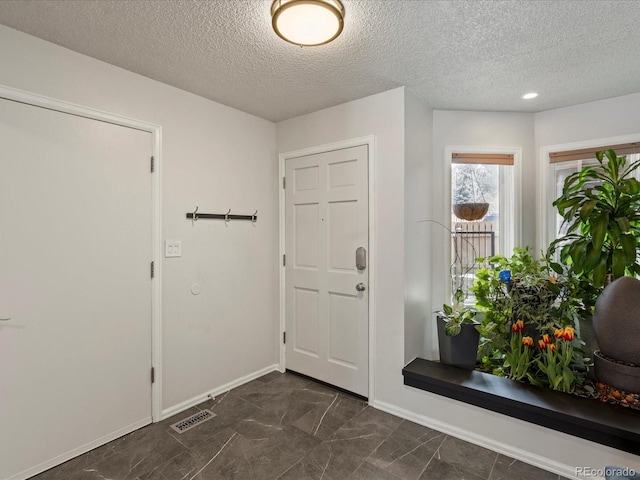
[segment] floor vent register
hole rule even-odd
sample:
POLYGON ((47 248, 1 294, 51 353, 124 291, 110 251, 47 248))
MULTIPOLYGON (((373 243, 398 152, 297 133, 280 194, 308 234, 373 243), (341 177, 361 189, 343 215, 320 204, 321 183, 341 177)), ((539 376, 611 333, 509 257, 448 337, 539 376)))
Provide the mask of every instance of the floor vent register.
POLYGON ((171 428, 180 434, 197 426, 215 417, 217 415, 207 409, 205 409, 178 422, 172 425, 171 424, 171 428))

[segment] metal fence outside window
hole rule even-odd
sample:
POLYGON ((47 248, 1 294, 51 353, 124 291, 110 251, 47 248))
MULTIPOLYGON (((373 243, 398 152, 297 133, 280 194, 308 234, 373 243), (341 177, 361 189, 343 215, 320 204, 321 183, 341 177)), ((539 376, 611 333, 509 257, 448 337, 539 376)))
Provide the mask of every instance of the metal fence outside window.
POLYGON ((477 258, 490 257, 496 254, 496 245, 497 235, 495 222, 452 222, 452 252, 458 255, 457 261, 452 263, 452 273, 458 284, 467 295, 471 298, 472 294, 469 290, 475 278, 475 273, 477 269, 481 267, 476 261, 477 258))

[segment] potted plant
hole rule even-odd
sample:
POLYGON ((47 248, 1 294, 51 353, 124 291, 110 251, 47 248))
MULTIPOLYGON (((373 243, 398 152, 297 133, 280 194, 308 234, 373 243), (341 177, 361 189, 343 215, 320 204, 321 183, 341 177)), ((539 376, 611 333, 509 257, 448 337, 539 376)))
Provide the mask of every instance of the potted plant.
POLYGON ((464 305, 465 293, 459 288, 453 295, 453 305, 444 304, 443 309, 437 312, 437 323, 440 358, 441 363, 471 370, 475 369, 479 340, 479 333, 476 328, 477 324, 475 318, 477 311, 472 307, 464 305))
MULTIPOLYGON (((526 247, 520 248, 516 247, 512 256, 508 258, 502 255, 477 260, 486 264, 476 272, 476 278, 471 289, 475 295, 477 308, 483 314, 479 327, 481 338, 479 355, 485 369, 499 375, 509 374, 505 370, 505 353, 513 350, 513 326, 522 321, 522 335, 530 337, 536 342, 546 333, 551 333, 556 329, 574 325, 577 317, 576 310, 576 302, 573 298, 575 276, 560 274, 564 271, 561 266, 550 261, 548 256, 538 259, 533 258, 530 249, 526 247)), ((507 359, 507 368, 513 363, 507 359)))
MULTIPOLYGON (((598 165, 585 167, 565 179, 561 196, 553 202, 567 227, 567 234, 551 243, 550 250, 555 251, 559 249, 561 262, 568 264, 581 281, 578 293, 589 312, 605 287, 611 281, 625 276, 636 277, 640 275, 640 183, 634 176, 634 172, 640 168, 640 160, 628 163, 625 156, 618 157, 613 149, 596 153, 598 165)), ((637 349, 638 337, 628 333, 622 338, 616 328, 610 328, 598 327, 598 318, 618 318, 621 325, 631 312, 619 308, 621 302, 606 300, 607 309, 602 305, 596 309, 593 325, 587 316, 581 323, 580 330, 588 345, 587 354, 593 353, 596 363, 596 374, 604 383, 609 383, 610 379, 601 377, 601 373, 616 378, 616 372, 626 366, 617 361, 624 361, 628 354, 630 358, 637 349), (595 330, 595 340, 591 339, 584 333, 595 330), (604 357, 598 350, 598 344, 605 346, 604 357)), ((609 291, 609 297, 637 297, 638 291, 635 281, 611 283, 610 288, 619 290, 623 287, 624 292, 609 291)), ((640 372, 633 372, 634 385, 640 384, 640 372)))
MULTIPOLYGON (((472 307, 465 304, 466 294, 464 290, 465 280, 470 272, 474 269, 475 265, 465 267, 463 260, 458 250, 458 243, 456 239, 456 233, 440 222, 433 220, 421 220, 439 227, 446 231, 450 240, 453 240, 454 257, 449 273, 450 291, 453 292, 451 305, 444 304, 442 310, 436 311, 436 322, 440 359, 442 363, 468 369, 474 369, 476 365, 479 337, 475 318, 477 311, 472 307)), ((467 242, 472 251, 474 246, 463 237, 462 242, 467 242)))
POLYGON ((568 228, 565 235, 551 243, 552 252, 560 248, 560 260, 571 264, 573 271, 580 277, 588 279, 594 287, 602 289, 608 276, 618 278, 625 275, 634 276, 640 275, 640 265, 638 261, 640 250, 640 182, 632 175, 640 166, 640 159, 627 165, 626 156, 618 157, 613 149, 595 153, 599 166, 588 166, 566 178, 561 195, 553 202, 568 228))

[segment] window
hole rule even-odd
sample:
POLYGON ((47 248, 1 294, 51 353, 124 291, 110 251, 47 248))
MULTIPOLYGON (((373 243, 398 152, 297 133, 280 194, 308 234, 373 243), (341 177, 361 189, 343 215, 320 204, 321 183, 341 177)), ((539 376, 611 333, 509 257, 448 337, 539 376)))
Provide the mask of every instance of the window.
MULTIPOLYGON (((628 164, 640 158, 640 149, 640 143, 629 143, 627 144, 621 144, 596 147, 585 149, 565 151, 550 153, 549 157, 551 165, 550 172, 553 184, 553 188, 550 191, 552 198, 548 199, 548 204, 551 214, 550 218, 554 218, 553 228, 550 233, 549 243, 550 242, 566 234, 567 225, 563 225, 563 219, 552 204, 554 200, 561 195, 564 183, 567 177, 576 172, 580 171, 583 167, 598 165, 598 161, 595 157, 595 152, 610 149, 614 149, 618 156, 626 155, 628 164)), ((636 171, 635 175, 640 181, 640 172, 636 171)))
POLYGON ((456 287, 461 287, 472 302, 472 296, 469 287, 473 284, 476 269, 481 265, 476 265, 476 258, 493 256, 499 253, 509 255, 513 249, 515 236, 514 221, 515 212, 514 203, 514 154, 490 154, 452 153, 451 185, 452 201, 451 227, 452 235, 452 273, 456 287), (489 204, 485 206, 473 206, 469 204, 489 204))

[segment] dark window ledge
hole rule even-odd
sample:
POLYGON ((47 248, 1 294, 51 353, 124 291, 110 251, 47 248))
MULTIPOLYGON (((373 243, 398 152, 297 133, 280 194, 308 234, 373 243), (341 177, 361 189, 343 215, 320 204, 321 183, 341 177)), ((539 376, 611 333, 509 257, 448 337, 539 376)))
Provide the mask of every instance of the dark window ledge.
POLYGON ((404 384, 489 410, 634 454, 640 456, 640 413, 621 406, 612 405, 543 388, 535 387, 493 375, 476 371, 469 371, 418 358, 408 364, 403 370, 404 384))

